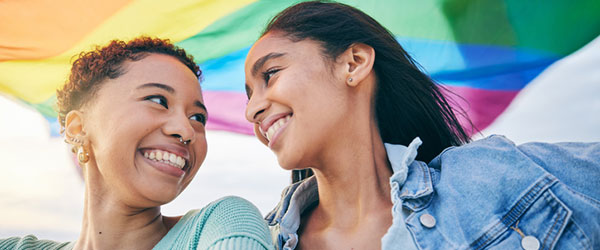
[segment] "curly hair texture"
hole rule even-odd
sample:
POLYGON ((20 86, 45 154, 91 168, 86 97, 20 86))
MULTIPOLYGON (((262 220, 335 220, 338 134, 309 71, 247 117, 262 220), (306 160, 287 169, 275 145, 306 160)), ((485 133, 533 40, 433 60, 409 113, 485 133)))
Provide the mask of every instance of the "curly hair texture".
POLYGON ((124 74, 123 63, 128 60, 135 61, 141 60, 152 53, 168 55, 175 57, 185 65, 200 79, 202 73, 191 55, 189 55, 182 49, 172 44, 168 39, 164 39, 145 37, 139 37, 127 42, 119 40, 114 40, 104 47, 97 46, 93 51, 81 52, 73 63, 70 75, 66 83, 62 88, 57 90, 57 98, 58 118, 62 128, 65 126, 65 118, 68 112, 81 108, 83 106, 93 98, 94 94, 107 79, 114 79, 124 74))

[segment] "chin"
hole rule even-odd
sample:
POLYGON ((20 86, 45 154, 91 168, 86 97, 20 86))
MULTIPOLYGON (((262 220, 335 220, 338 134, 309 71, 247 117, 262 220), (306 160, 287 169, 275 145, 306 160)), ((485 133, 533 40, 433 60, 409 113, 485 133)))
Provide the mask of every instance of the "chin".
POLYGON ((174 200, 177 196, 161 196, 159 197, 155 196, 146 197, 154 203, 149 206, 150 207, 162 206, 167 204, 174 200))
POLYGON ((157 204, 154 205, 163 205, 168 203, 172 201, 176 198, 178 197, 182 190, 178 190, 177 191, 175 187, 163 187, 165 188, 161 188, 153 189, 149 190, 143 194, 147 199, 152 201, 157 204))
POLYGON ((277 157, 280 167, 285 170, 299 170, 304 169, 307 167, 303 167, 300 163, 299 159, 292 157, 286 157, 282 155, 278 155, 277 157))

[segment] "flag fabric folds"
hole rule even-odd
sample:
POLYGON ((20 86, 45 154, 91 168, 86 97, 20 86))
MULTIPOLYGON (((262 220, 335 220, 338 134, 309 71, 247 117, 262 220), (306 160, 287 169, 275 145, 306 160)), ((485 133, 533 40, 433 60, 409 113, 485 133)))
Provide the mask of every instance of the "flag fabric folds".
MULTIPOLYGON (((73 57, 98 45, 104 45, 114 38, 126 40, 141 35, 168 38, 192 54, 204 73, 202 85, 206 105, 210 113, 207 128, 252 134, 252 126, 244 119, 244 111, 247 100, 244 90, 244 60, 249 49, 271 17, 285 8, 299 1, 250 0, 183 0, 175 1, 129 0, 83 1, 69 0, 44 1, 40 0, 11 0, 0 2, 0 92, 14 97, 36 108, 48 119, 55 136, 59 131, 54 108, 55 90, 65 83, 73 57)), ((342 1, 356 7, 372 16, 392 32, 403 46, 432 78, 445 87, 453 101, 469 118, 476 129, 483 129, 502 113, 515 96, 532 80, 551 64, 581 47, 600 34, 600 2, 595 0, 570 1, 566 0, 531 1, 508 0, 500 1, 425 0, 421 1, 401 0, 342 1)))

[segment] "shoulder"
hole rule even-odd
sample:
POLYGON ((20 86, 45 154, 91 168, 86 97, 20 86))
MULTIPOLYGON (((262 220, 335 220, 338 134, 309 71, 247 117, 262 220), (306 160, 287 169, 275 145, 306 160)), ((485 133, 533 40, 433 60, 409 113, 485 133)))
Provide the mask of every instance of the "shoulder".
POLYGON ((201 237, 198 243, 198 248, 201 249, 212 247, 215 245, 224 244, 224 241, 231 242, 244 246, 253 245, 258 245, 263 246, 267 249, 272 246, 268 228, 259 211, 252 203, 242 198, 233 196, 228 196, 212 202, 201 210, 191 211, 192 218, 188 218, 188 221, 194 222, 194 226, 201 237))
MULTIPOLYGON (((430 166, 441 170, 442 176, 446 175, 453 178, 455 174, 462 175, 467 172, 472 176, 489 179, 495 175, 520 179, 535 176, 549 175, 578 190, 592 195, 596 199, 600 199, 600 190, 598 180, 600 176, 600 143, 568 142, 555 143, 533 142, 517 145, 504 136, 495 135, 458 147, 449 148, 433 160, 430 166)), ((504 181, 498 177, 498 181, 504 181)))
POLYGON ((455 228, 461 228, 467 238, 456 237, 455 244, 459 245, 466 241, 473 247, 482 246, 502 237, 519 239, 519 235, 509 229, 518 225, 523 232, 529 232, 539 239, 544 239, 542 245, 563 246, 577 242, 582 245, 581 249, 599 246, 600 224, 595 218, 600 217, 600 181, 600 145, 596 143, 529 143, 517 145, 503 136, 492 136, 461 146, 447 149, 429 164, 431 171, 436 173, 434 184, 435 196, 428 212, 443 221, 439 224, 449 224, 447 228, 449 236, 455 228), (457 224, 457 222, 469 217, 470 224, 457 224), (505 230, 511 234, 502 235, 496 230, 505 230), (490 229, 482 234, 481 227, 490 229), (459 218, 455 221, 441 218, 459 218))
POLYGON ((434 185, 438 187, 458 187, 465 192, 468 189, 480 189, 481 187, 492 188, 507 191, 504 187, 514 181, 522 182, 517 186, 526 185, 546 174, 545 170, 541 168, 517 147, 513 142, 502 136, 495 135, 460 146, 450 147, 445 150, 428 164, 431 168, 436 170, 434 185))
POLYGON ((430 163, 435 168, 439 168, 448 166, 454 168, 467 167, 471 169, 477 167, 494 168, 506 168, 505 171, 517 170, 522 171, 518 166, 527 165, 536 166, 551 170, 558 165, 563 166, 566 164, 571 165, 576 168, 586 168, 589 170, 596 170, 600 164, 600 143, 591 143, 573 142, 555 143, 533 142, 517 145, 505 137, 500 135, 493 135, 486 138, 482 139, 457 147, 451 147, 445 150, 430 163))
POLYGON ((205 210, 210 210, 223 211, 221 210, 230 211, 238 211, 238 210, 255 213, 253 212, 259 213, 257 207, 249 201, 243 198, 235 196, 227 196, 222 198, 221 198, 210 203, 210 204, 203 208, 205 210))
POLYGON ((250 223, 256 223, 260 225, 264 224, 261 214, 254 204, 242 198, 234 196, 228 196, 214 201, 209 204, 200 211, 197 216, 205 217, 206 223, 215 223, 226 226, 235 226, 239 224, 250 223))
POLYGON ((500 135, 493 135, 488 137, 481 139, 459 146, 450 147, 444 150, 440 155, 435 158, 432 162, 437 162, 441 164, 448 163, 459 160, 463 160, 467 158, 474 161, 484 161, 488 162, 492 159, 496 161, 501 160, 509 160, 511 155, 518 153, 518 148, 512 141, 505 137, 500 135))
POLYGON ((214 201, 202 208, 188 211, 181 219, 181 222, 188 224, 191 223, 197 223, 205 224, 210 221, 220 221, 220 217, 238 216, 251 218, 259 218, 262 222, 262 217, 258 209, 250 202, 244 198, 233 196, 227 196, 214 201))
POLYGON ((555 159, 562 158, 567 160, 576 159, 585 159, 595 161, 600 160, 600 142, 559 142, 555 143, 539 142, 530 142, 519 145, 516 144, 504 136, 500 135, 491 135, 491 136, 474 141, 461 146, 451 147, 443 151, 438 158, 441 157, 471 154, 483 154, 478 158, 504 152, 513 154, 517 153, 521 156, 529 157, 537 160, 536 163, 541 163, 543 158, 551 158, 555 159))
POLYGON ((503 136, 495 135, 461 146, 449 148, 443 152, 430 163, 430 167, 439 171, 439 176, 436 180, 437 185, 460 187, 465 189, 485 187, 489 190, 496 190, 502 193, 516 193, 519 187, 525 188, 544 179, 549 180, 549 184, 558 181, 580 193, 591 196, 595 200, 600 200, 600 183, 596 180, 600 179, 600 143, 586 143, 576 142, 554 143, 533 142, 517 145, 503 136), (511 189, 505 188, 511 185, 511 189))
POLYGON ((12 237, 4 239, 0 239, 0 249, 12 250, 29 249, 46 249, 51 250, 72 249, 72 243, 68 242, 63 243, 47 240, 40 240, 36 237, 32 235, 28 235, 23 237, 12 237))

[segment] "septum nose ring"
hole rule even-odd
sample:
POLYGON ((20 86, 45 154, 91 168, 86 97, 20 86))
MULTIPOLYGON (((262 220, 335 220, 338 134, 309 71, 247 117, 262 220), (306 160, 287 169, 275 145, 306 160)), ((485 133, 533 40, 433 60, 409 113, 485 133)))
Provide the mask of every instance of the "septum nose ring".
POLYGON ((185 145, 187 145, 190 141, 191 140, 186 140, 184 141, 182 137, 179 137, 179 142, 185 145))

